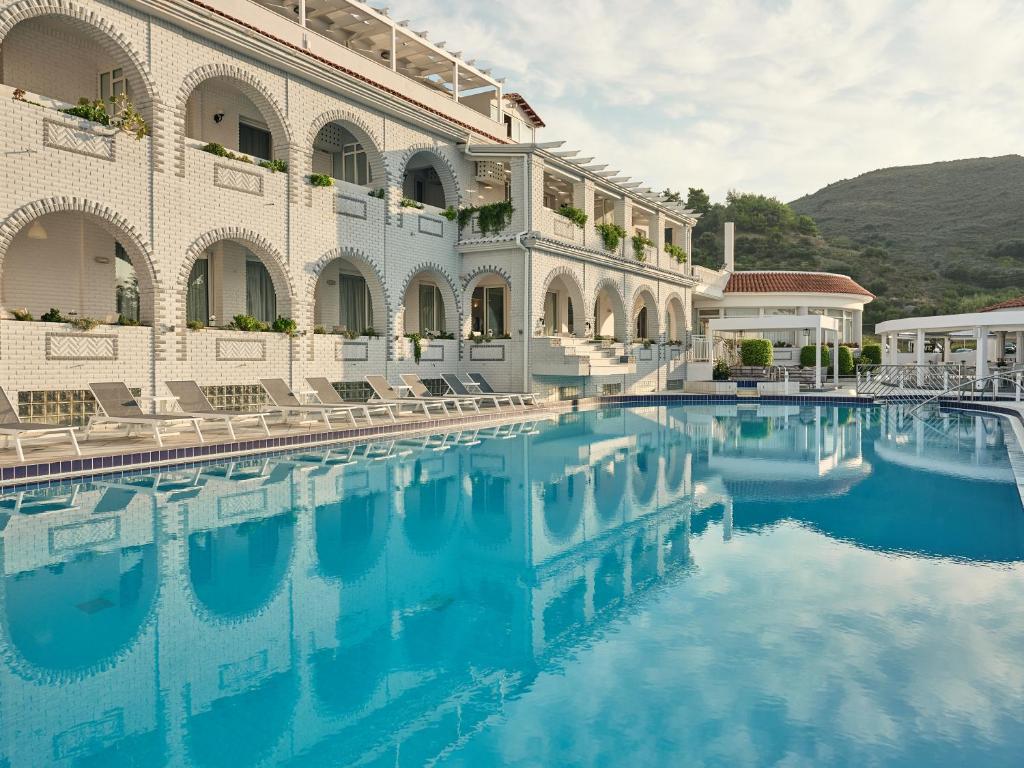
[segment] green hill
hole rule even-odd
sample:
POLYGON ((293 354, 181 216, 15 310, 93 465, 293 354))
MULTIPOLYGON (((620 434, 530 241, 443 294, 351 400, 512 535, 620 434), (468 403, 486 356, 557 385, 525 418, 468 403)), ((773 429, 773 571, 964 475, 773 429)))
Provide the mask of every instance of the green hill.
POLYGON ((968 311, 1024 292, 1024 157, 1014 155, 883 169, 835 183, 786 205, 764 196, 731 193, 724 204, 711 204, 690 191, 689 207, 702 204, 703 217, 695 230, 694 262, 714 266, 721 264, 723 222, 737 221, 736 261, 738 269, 801 269, 847 273, 878 296, 865 312, 865 325, 896 317, 968 311))
POLYGON ((835 183, 789 204, 796 213, 812 217, 830 245, 860 250, 852 260, 856 277, 880 297, 870 312, 872 322, 890 317, 972 309, 998 299, 1024 293, 1024 157, 1013 155, 882 169, 835 183), (891 267, 876 278, 868 268, 884 265, 891 267))

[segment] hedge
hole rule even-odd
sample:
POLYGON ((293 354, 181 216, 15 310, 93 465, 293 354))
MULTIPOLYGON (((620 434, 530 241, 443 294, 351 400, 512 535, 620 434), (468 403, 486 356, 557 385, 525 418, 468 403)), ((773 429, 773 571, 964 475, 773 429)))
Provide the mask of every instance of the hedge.
POLYGON ((861 356, 862 363, 880 365, 882 357, 882 350, 880 344, 866 344, 862 347, 861 356))
MULTIPOLYGON (((804 368, 813 368, 815 365, 816 349, 815 345, 806 345, 801 348, 800 357, 800 366, 804 368)), ((824 369, 831 365, 831 350, 826 346, 822 344, 821 351, 821 364, 824 369)))
POLYGON ((838 352, 838 358, 839 372, 840 376, 848 376, 854 374, 854 360, 852 351, 849 347, 840 346, 838 352))
POLYGON ((766 367, 773 364, 773 347, 771 341, 764 339, 743 339, 740 348, 742 365, 747 366, 755 366, 766 367))

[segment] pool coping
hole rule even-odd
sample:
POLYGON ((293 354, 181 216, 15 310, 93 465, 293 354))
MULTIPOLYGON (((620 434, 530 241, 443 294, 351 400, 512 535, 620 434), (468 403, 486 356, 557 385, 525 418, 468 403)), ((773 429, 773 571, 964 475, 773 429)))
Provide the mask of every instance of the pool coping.
MULTIPOLYGON (((389 423, 335 430, 325 430, 296 434, 137 451, 114 452, 106 455, 14 465, 0 468, 0 490, 7 492, 45 488, 70 481, 132 476, 156 469, 185 469, 253 457, 283 457, 302 450, 411 437, 464 428, 479 428, 528 421, 533 414, 544 418, 566 412, 590 410, 606 406, 629 407, 675 404, 821 405, 866 407, 883 404, 870 397, 817 395, 765 395, 752 397, 664 392, 647 394, 603 395, 547 403, 523 411, 466 415, 393 424, 389 423)), ((1018 489, 1024 506, 1024 412, 990 403, 969 403, 953 400, 940 402, 941 407, 955 410, 991 412, 1007 417, 1016 440, 1015 449, 1007 445, 1018 489)))

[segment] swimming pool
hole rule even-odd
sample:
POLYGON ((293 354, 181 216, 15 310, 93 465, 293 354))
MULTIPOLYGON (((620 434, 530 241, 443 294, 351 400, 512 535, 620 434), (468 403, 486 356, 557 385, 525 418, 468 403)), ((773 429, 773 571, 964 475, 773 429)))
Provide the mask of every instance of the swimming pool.
POLYGON ((98 480, 2 497, 2 585, 0 589, 0 765, 446 765, 1012 765, 1024 745, 1024 518, 999 419, 952 414, 928 426, 876 408, 739 405, 607 409, 562 415, 551 420, 322 452, 98 480))

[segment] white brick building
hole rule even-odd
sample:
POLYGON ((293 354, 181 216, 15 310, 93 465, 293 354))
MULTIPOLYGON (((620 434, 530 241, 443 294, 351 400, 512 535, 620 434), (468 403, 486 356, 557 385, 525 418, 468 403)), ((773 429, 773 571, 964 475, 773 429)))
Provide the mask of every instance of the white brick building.
POLYGON ((0 201, 0 308, 7 319, 29 313, 36 322, 0 322, 0 384, 18 397, 24 417, 80 416, 89 407, 82 391, 90 381, 120 378, 147 394, 162 394, 166 379, 196 379, 224 402, 245 405, 259 376, 280 375, 302 390, 306 375, 325 375, 355 397, 366 373, 417 371, 429 380, 444 372, 482 371, 498 386, 552 395, 655 391, 684 376, 695 290, 713 298, 723 273, 691 267, 687 259, 695 216, 609 168, 536 138, 543 123, 521 95, 504 92, 503 83, 362 3, 336 0, 283 3, 267 0, 4 1, 0 6, 4 180, 0 201), (85 98, 106 100, 126 92, 151 131, 143 139, 60 111, 85 98), (236 315, 294 319, 298 334, 244 332, 225 328, 236 315), (73 319, 93 318, 104 323, 91 330, 37 321, 52 308, 73 319), (484 234, 476 216, 460 225, 455 211, 487 205, 484 234), (627 234, 607 248, 597 225, 627 234), (581 227, 558 211, 565 205, 587 215, 581 227), (511 218, 493 215, 506 199, 512 203, 511 218), (426 336, 417 362, 411 333, 426 336))

